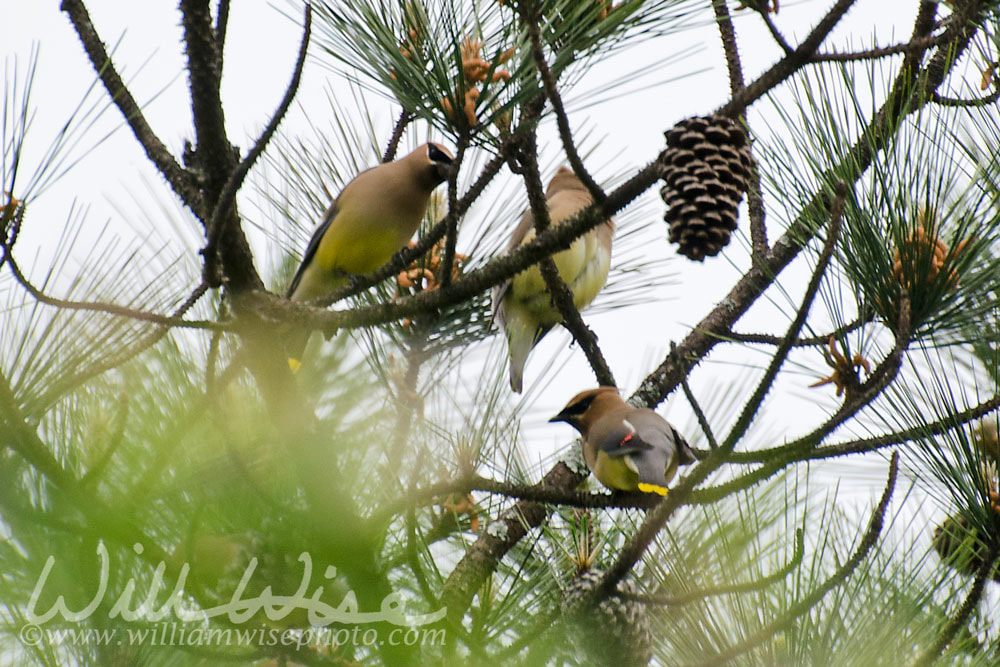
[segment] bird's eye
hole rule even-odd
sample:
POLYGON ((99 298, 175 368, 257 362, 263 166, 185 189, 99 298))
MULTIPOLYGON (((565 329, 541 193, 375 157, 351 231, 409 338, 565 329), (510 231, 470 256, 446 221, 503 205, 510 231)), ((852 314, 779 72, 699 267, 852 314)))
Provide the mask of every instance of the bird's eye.
POLYGON ((428 156, 431 161, 447 164, 451 164, 452 158, 435 144, 432 143, 428 145, 428 156))

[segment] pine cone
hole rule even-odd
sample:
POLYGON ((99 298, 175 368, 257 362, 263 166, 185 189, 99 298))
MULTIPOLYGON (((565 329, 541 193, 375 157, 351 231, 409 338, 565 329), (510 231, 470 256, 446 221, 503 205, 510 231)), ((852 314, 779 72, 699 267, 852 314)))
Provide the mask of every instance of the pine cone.
POLYGON ((665 218, 669 225, 669 241, 679 244, 678 252, 693 260, 702 261, 705 256, 715 256, 729 243, 731 234, 737 227, 738 207, 747 188, 752 162, 749 144, 743 130, 731 119, 720 116, 686 118, 666 132, 667 148, 661 155, 664 185, 659 192, 668 208, 665 218))
MULTIPOLYGON (((989 550, 986 543, 966 518, 960 515, 956 515, 947 518, 942 524, 935 529, 932 544, 944 563, 962 573, 971 576, 975 576, 988 554, 989 550)), ((992 580, 1000 582, 1000 564, 991 573, 992 580)))
MULTIPOLYGON (((585 664, 615 664, 629 667, 647 665, 652 657, 652 645, 648 617, 643 603, 611 595, 596 605, 588 604, 587 595, 599 582, 603 573, 593 570, 580 572, 564 591, 561 610, 570 622, 570 641, 583 655, 585 664)), ((630 581, 620 583, 620 590, 635 594, 635 587, 630 581)))

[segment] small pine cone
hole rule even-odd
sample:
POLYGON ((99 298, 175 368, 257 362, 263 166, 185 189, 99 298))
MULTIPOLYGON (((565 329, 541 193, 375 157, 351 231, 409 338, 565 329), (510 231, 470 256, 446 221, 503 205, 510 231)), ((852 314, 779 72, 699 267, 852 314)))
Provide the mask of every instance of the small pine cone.
MULTIPOLYGON (((635 667, 648 664, 652 657, 652 643, 647 613, 644 603, 612 595, 593 606, 588 604, 587 595, 599 582, 603 573, 593 570, 580 572, 564 591, 561 610, 570 621, 570 641, 583 655, 585 664, 611 664, 635 667)), ((627 581, 620 584, 620 590, 635 594, 635 586, 627 581)))
POLYGON ((746 191, 752 164, 749 142, 742 128, 730 119, 722 116, 686 118, 666 132, 667 148, 660 156, 665 184, 659 191, 668 208, 665 219, 669 225, 669 241, 679 244, 678 252, 693 260, 702 261, 705 256, 715 256, 729 243, 732 232, 737 228, 738 208, 746 191))
MULTIPOLYGON (((947 518, 942 524, 935 529, 932 544, 944 563, 950 567, 966 575, 975 576, 988 554, 988 547, 974 527, 970 525, 968 520, 960 515, 956 515, 947 518)), ((991 573, 992 580, 1000 582, 1000 564, 991 573)))

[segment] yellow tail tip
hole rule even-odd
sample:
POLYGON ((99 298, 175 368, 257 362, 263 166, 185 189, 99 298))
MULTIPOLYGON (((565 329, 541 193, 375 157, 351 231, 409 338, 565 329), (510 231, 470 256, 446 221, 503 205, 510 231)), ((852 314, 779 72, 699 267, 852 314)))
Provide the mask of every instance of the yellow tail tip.
POLYGON ((653 493, 657 494, 661 496, 666 496, 669 490, 665 487, 660 486, 646 483, 638 483, 638 490, 644 493, 653 493))
POLYGON ((301 366, 301 361, 293 358, 288 358, 288 365, 293 373, 297 373, 301 366))

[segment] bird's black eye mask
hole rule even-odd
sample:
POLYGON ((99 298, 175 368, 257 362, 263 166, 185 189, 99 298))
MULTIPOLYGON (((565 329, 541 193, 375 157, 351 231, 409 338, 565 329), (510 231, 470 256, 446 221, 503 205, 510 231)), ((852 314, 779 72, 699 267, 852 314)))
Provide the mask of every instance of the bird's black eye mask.
POLYGON ((568 416, 575 416, 584 414, 589 408, 596 397, 596 395, 591 395, 567 407, 561 414, 568 416))
POLYGON ((452 158, 450 157, 437 146, 432 143, 428 145, 428 156, 431 161, 446 164, 452 164, 452 158))

